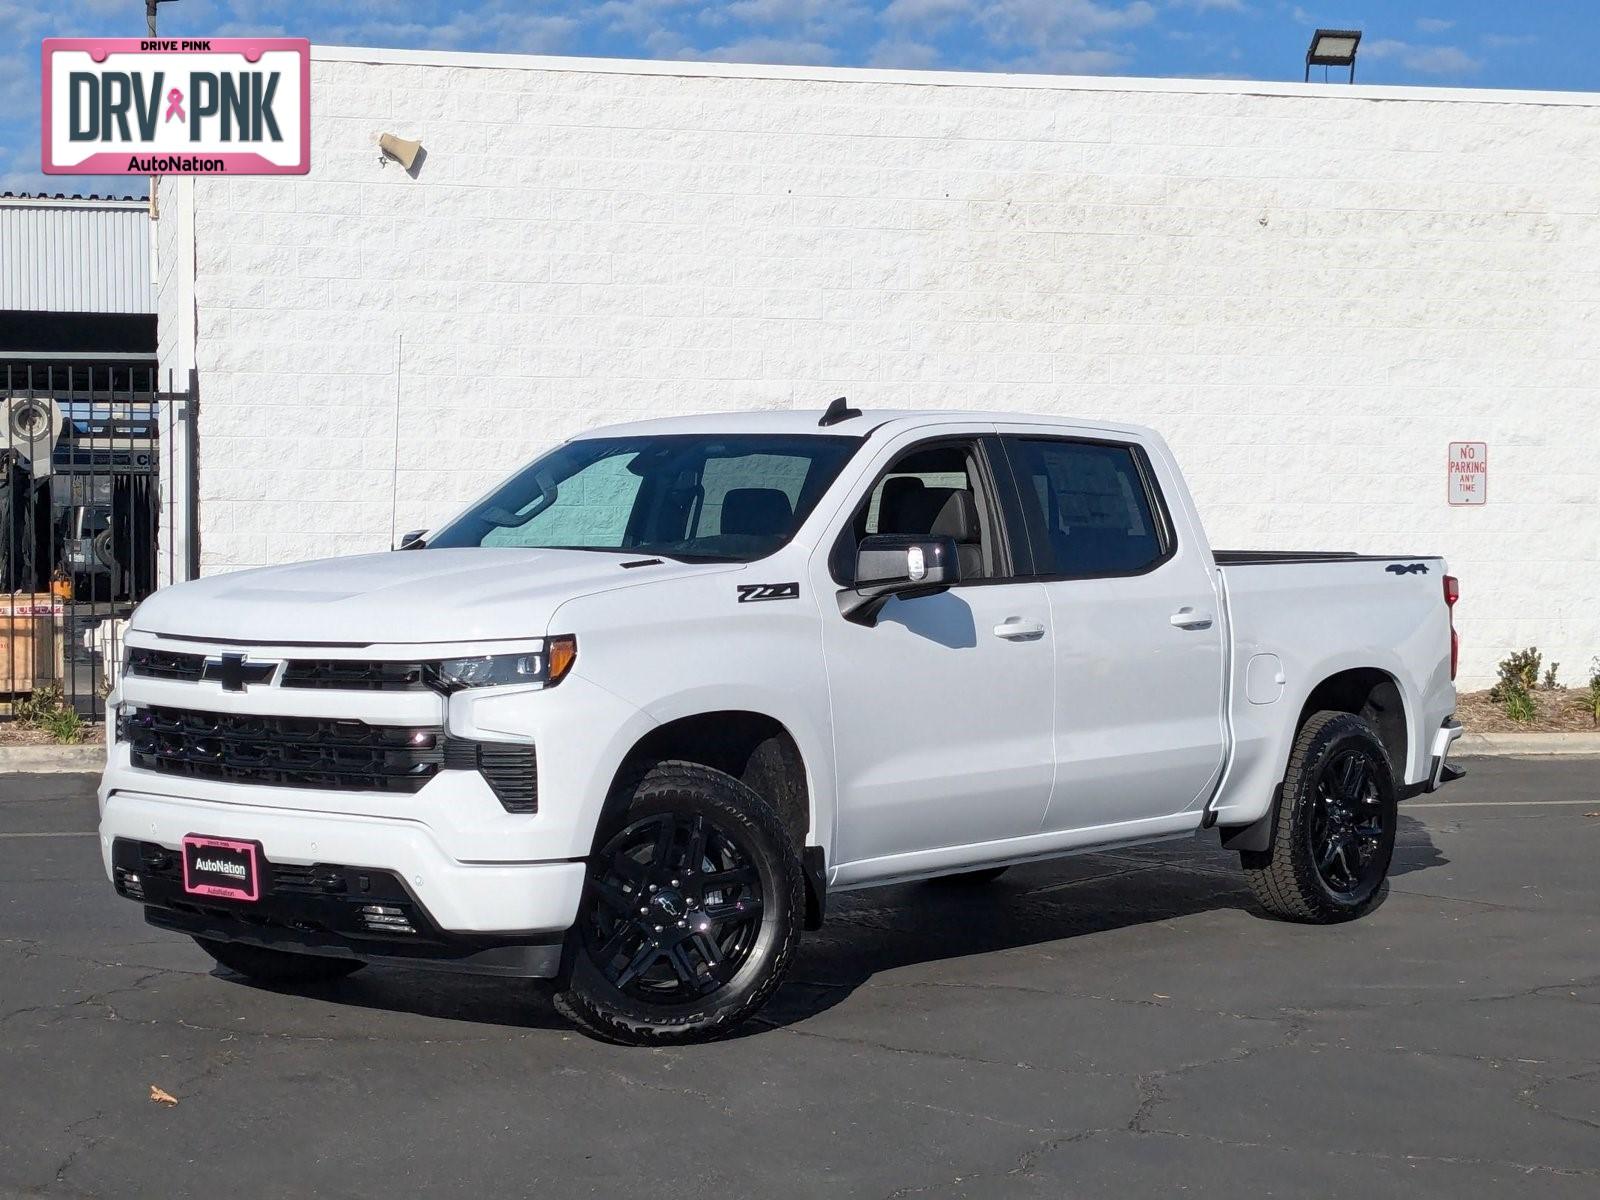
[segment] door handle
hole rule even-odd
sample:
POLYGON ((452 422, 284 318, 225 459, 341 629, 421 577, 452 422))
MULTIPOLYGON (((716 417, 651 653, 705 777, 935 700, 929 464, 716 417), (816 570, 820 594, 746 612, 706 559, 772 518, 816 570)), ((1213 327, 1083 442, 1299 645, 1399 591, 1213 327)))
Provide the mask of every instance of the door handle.
POLYGON ((993 632, 997 637, 1012 641, 1030 641, 1042 638, 1046 629, 1042 623, 1034 622, 1026 622, 1017 617, 1010 617, 994 627, 993 632))
POLYGON ((1170 616, 1169 620, 1174 627, 1187 630, 1202 630, 1211 627, 1214 619, 1211 613, 1194 609, 1190 606, 1184 606, 1170 616))

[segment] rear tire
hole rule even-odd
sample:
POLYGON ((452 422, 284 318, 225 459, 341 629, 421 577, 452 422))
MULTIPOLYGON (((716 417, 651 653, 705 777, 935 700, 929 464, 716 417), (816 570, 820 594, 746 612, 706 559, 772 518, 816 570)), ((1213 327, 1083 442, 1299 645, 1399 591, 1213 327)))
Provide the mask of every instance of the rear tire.
POLYGON ((1256 899, 1270 914, 1292 921, 1324 924, 1356 919, 1371 910, 1380 898, 1392 858, 1397 822, 1397 794, 1387 753, 1375 730, 1364 719, 1347 713, 1321 711, 1309 718, 1297 735, 1279 797, 1273 841, 1269 851, 1241 851, 1241 863, 1256 899))
POLYGON ((658 1046, 724 1037, 759 1011, 780 984, 793 961, 805 913, 805 883, 800 859, 780 818, 761 797, 734 777, 696 764, 671 760, 654 766, 626 788, 625 806, 600 832, 578 918, 567 976, 557 984, 555 1007, 584 1032, 607 1042, 658 1046))
POLYGON ((368 965, 359 960, 282 951, 240 943, 195 937, 195 942, 218 963, 227 969, 254 981, 267 984, 290 984, 328 982, 345 977, 368 965))

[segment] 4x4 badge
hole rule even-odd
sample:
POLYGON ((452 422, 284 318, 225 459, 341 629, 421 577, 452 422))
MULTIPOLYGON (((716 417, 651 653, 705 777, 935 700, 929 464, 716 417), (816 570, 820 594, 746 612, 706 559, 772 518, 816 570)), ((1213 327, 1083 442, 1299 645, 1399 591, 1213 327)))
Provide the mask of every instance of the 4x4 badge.
POLYGON ((749 584, 737 585, 738 603, 791 599, 797 599, 799 595, 798 581, 773 584, 749 584))

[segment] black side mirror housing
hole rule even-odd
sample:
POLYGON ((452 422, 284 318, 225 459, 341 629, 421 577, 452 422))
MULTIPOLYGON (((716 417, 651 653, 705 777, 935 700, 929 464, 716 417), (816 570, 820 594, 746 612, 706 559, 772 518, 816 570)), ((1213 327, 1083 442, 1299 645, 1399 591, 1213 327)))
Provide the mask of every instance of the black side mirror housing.
POLYGON ((955 540, 947 536, 916 536, 880 534, 865 537, 857 548, 854 586, 838 593, 841 614, 852 622, 869 626, 875 624, 878 613, 891 597, 909 598, 941 592, 960 581, 960 566, 955 540))
POLYGON ((424 537, 428 531, 424 529, 409 531, 401 536, 397 549, 404 550, 420 549, 425 547, 424 537))

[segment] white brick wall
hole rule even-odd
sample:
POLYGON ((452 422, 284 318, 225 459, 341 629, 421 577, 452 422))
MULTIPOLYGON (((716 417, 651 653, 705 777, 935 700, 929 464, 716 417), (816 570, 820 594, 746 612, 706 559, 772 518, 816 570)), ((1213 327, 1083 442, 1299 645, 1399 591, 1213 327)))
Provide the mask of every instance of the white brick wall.
POLYGON ((388 546, 395 404, 400 405, 399 529, 434 524, 502 471, 577 429, 644 415, 749 407, 819 406, 841 392, 860 405, 987 407, 1143 421, 1164 430, 1185 465, 1216 545, 1445 553, 1463 580, 1464 683, 1483 684, 1507 650, 1536 642, 1574 678, 1600 650, 1600 416, 1600 96, 743 68, 319 49, 314 51, 312 175, 195 182, 192 281, 162 270, 162 363, 172 360, 169 290, 191 288, 201 392, 202 560, 206 572, 388 546), (1476 509, 1445 505, 1448 441, 1489 442, 1489 504, 1476 509), (422 138, 428 154, 414 178, 378 157, 381 131, 422 138))

